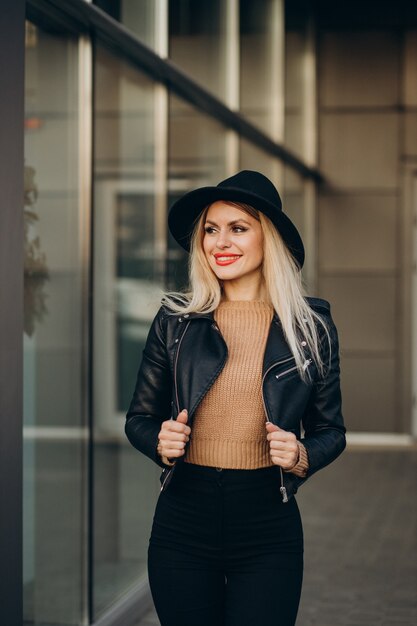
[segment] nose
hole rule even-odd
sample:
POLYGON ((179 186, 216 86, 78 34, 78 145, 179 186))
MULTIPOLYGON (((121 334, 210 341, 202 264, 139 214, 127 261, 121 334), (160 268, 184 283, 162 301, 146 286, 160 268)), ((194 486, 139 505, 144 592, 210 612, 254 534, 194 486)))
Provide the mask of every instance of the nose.
POLYGON ((223 232, 219 232, 218 238, 217 239, 216 246, 221 249, 227 248, 231 246, 231 244, 227 237, 227 233, 223 232))

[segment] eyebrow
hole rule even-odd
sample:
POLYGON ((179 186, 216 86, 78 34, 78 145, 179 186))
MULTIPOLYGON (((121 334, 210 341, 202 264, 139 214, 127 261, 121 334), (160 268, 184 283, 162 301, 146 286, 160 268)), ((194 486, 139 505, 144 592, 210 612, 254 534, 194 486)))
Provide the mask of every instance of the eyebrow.
MULTIPOLYGON (((244 222, 250 226, 250 222, 249 222, 243 218, 239 218, 241 219, 234 220, 230 222, 226 225, 231 226, 232 226, 238 223, 243 222, 244 222)), ((209 223, 215 226, 219 226, 214 221, 207 219, 206 218, 206 223, 209 223)))

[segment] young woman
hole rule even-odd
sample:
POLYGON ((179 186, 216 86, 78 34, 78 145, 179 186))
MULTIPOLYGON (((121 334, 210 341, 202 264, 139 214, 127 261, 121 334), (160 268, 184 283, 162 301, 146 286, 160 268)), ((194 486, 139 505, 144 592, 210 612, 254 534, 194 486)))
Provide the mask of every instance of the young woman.
POLYGON ((279 194, 270 180, 256 171, 243 171, 213 187, 200 188, 183 196, 171 208, 168 225, 175 240, 189 252, 190 290, 186 293, 166 294, 150 330, 126 422, 126 432, 131 444, 162 467, 161 489, 154 516, 148 552, 149 583, 161 626, 294 626, 297 614, 303 575, 303 529, 294 493, 311 475, 334 460, 345 448, 345 430, 341 409, 337 331, 332 320, 328 301, 304 297, 300 271, 304 261, 304 248, 298 231, 283 211, 279 194))

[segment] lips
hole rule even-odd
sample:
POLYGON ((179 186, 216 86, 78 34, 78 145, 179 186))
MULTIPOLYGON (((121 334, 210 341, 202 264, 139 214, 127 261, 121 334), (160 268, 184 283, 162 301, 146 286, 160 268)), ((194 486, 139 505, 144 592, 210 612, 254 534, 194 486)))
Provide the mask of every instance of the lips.
POLYGON ((216 260, 216 264, 222 266, 228 265, 233 263, 238 260, 241 256, 241 255, 219 254, 215 254, 214 256, 216 260))

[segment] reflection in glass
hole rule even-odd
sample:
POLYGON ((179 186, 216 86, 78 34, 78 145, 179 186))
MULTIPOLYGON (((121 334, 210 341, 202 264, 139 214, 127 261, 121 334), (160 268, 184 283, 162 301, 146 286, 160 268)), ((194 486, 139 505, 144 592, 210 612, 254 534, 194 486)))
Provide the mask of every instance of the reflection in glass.
POLYGON ((211 0, 207 2, 199 0, 169 0, 169 57, 197 82, 201 84, 219 98, 225 99, 227 70, 226 65, 226 9, 227 3, 221 0, 211 0))
POLYGON ((275 88, 279 73, 276 45, 273 29, 277 26, 274 22, 274 0, 240 0, 240 96, 240 111, 253 123, 270 135, 274 127, 273 120, 275 108, 279 105, 275 99, 275 88))
MULTIPOLYGON (((215 185, 226 177, 225 170, 226 131, 218 122, 198 111, 188 104, 171 94, 169 98, 169 135, 168 186, 169 196, 168 201, 169 207, 178 198, 188 191, 201 186, 215 185)), ((168 288, 173 289, 184 288, 187 283, 187 254, 169 234, 168 243, 168 249, 169 261, 167 269, 167 280, 168 288)))
POLYGON ((307 22, 308 18, 291 9, 290 3, 286 3, 285 61, 285 143, 287 147, 301 158, 305 159, 305 127, 306 97, 312 97, 307 88, 306 55, 307 22))
POLYGON ((83 594, 84 532, 84 425, 82 387, 82 277, 78 193, 78 42, 55 29, 52 33, 28 23, 26 30, 25 137, 25 284, 24 387, 24 619, 27 624, 80 624, 84 615, 83 594))
POLYGON ((257 146, 245 139, 241 137, 239 141, 239 145, 240 149, 239 154, 240 169, 247 169, 259 171, 272 180, 277 186, 281 193, 282 184, 280 184, 279 175, 281 171, 281 164, 269 153, 265 152, 257 146))
POLYGON ((130 445, 124 434, 125 414, 133 392, 138 367, 151 321, 158 308, 164 279, 164 260, 156 243, 158 225, 155 211, 154 100, 154 84, 135 68, 100 46, 96 51, 95 84, 94 253, 94 518, 94 615, 95 619, 120 597, 146 576, 147 546, 154 506, 158 492, 159 469, 130 445))
POLYGON ((94 4, 107 13, 113 18, 119 21, 136 34, 140 40, 148 46, 153 48, 155 43, 155 12, 156 4, 155 0, 94 0, 94 4))

